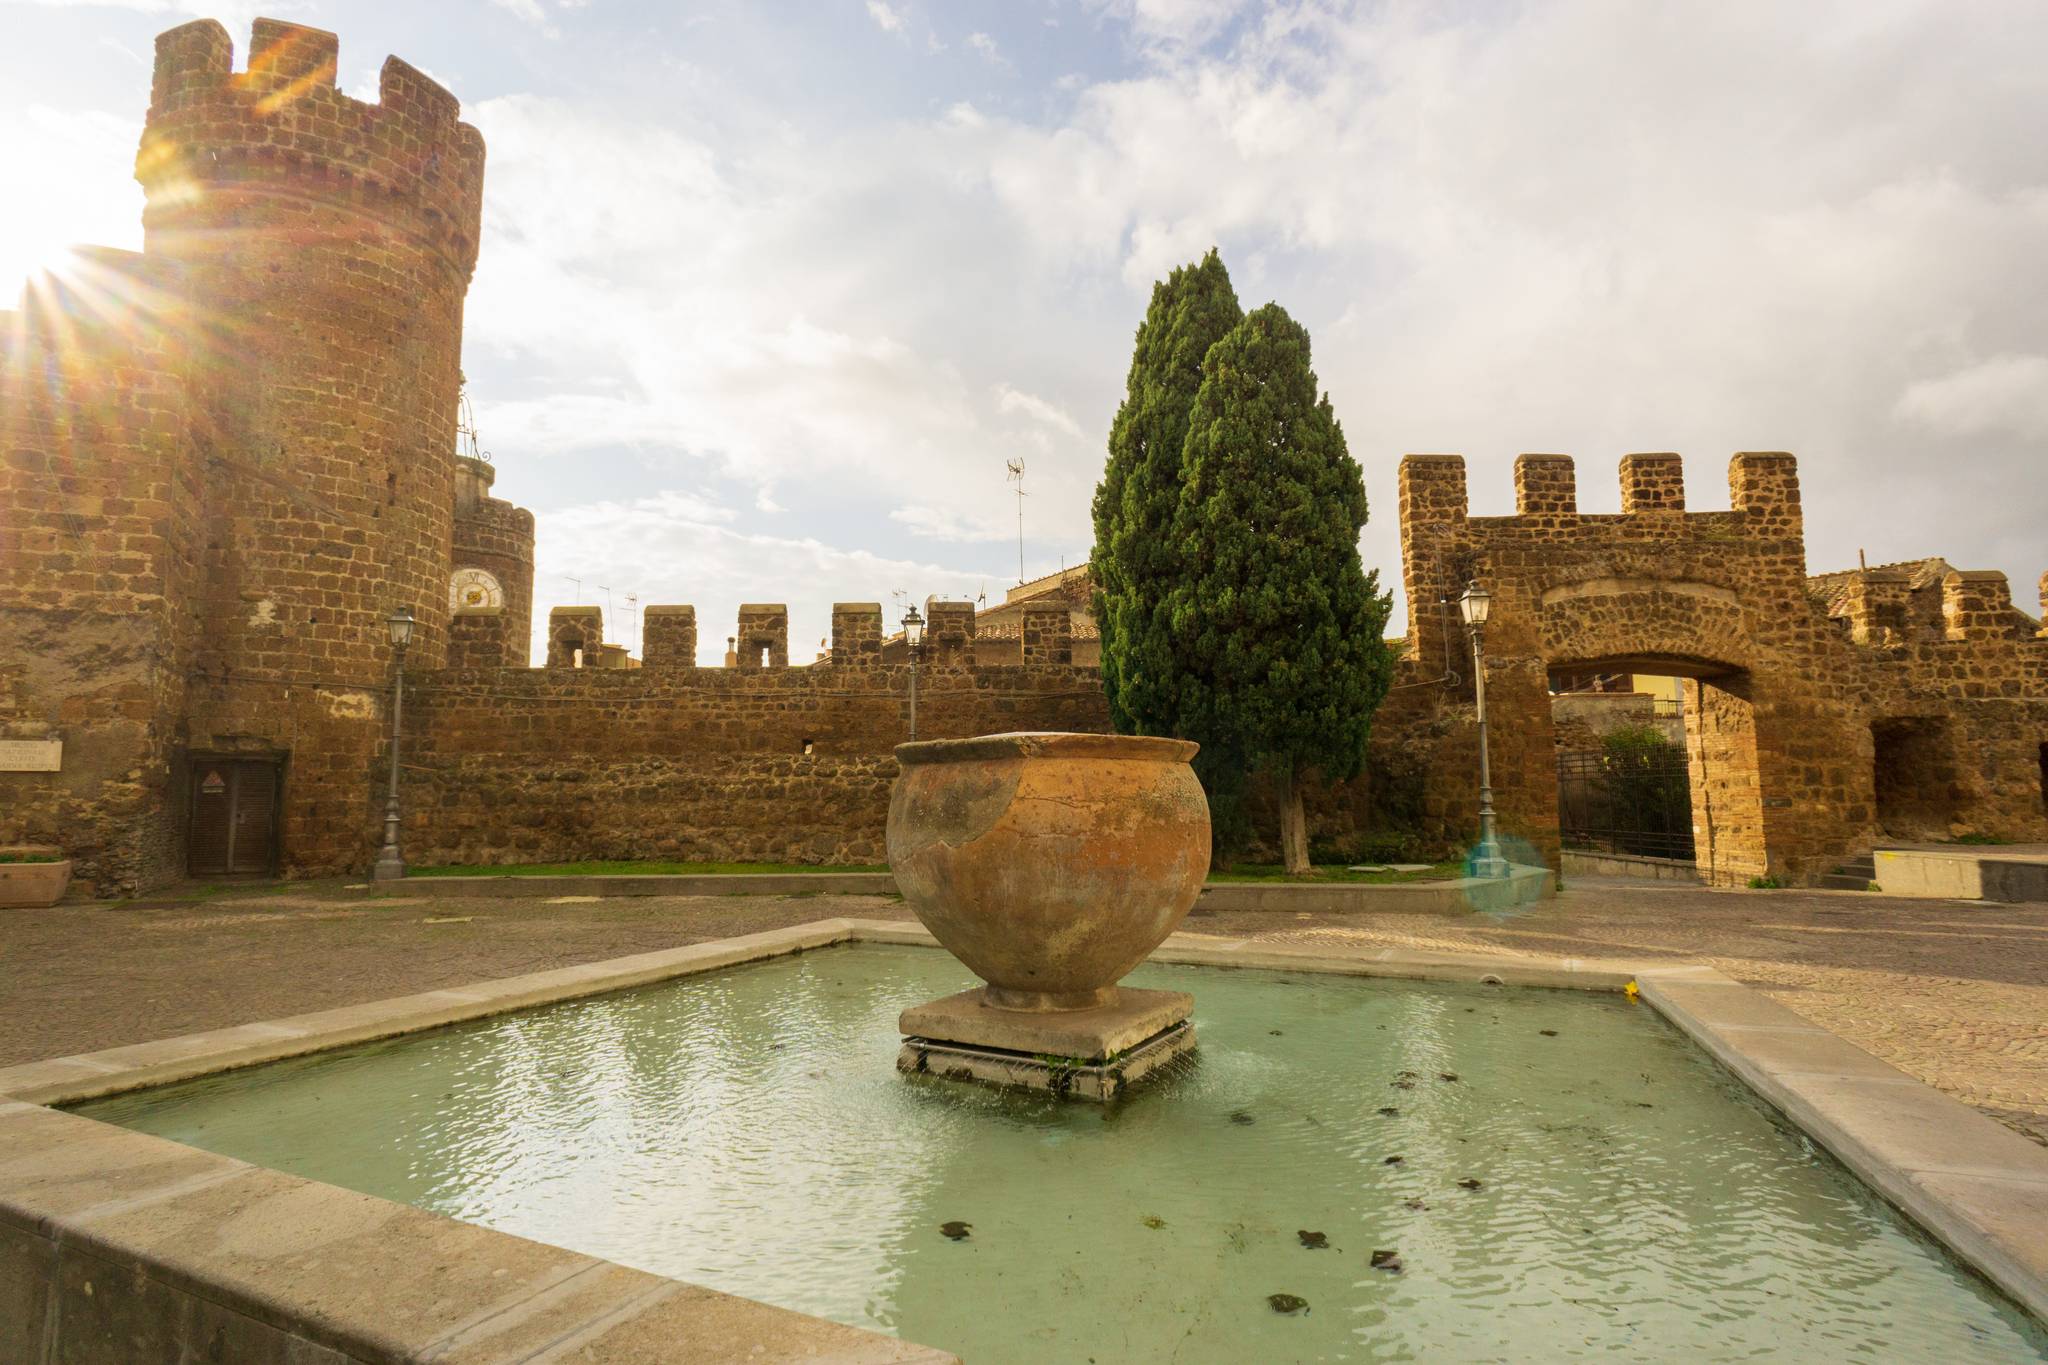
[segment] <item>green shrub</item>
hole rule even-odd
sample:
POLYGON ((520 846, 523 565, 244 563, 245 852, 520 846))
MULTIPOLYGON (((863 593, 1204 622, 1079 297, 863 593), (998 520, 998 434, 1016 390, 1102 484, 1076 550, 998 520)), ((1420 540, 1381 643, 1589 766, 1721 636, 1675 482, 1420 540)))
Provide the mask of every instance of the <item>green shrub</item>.
POLYGON ((1782 883, 1774 876, 1765 875, 1751 877, 1748 882, 1749 889, 1782 889, 1782 883))
POLYGON ((42 864, 66 861, 64 854, 57 853, 14 851, 0 852, 0 864, 42 864))

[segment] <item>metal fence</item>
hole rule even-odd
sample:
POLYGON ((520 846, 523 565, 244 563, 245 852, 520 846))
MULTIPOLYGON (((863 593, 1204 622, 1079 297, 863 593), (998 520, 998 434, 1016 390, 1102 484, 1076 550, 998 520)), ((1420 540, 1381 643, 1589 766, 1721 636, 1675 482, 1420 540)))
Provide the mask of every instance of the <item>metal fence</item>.
POLYGON ((1668 746, 1616 756, 1605 752, 1565 752, 1558 755, 1559 810, 1562 841, 1564 848, 1690 861, 1695 857, 1688 769, 1683 749, 1668 746))

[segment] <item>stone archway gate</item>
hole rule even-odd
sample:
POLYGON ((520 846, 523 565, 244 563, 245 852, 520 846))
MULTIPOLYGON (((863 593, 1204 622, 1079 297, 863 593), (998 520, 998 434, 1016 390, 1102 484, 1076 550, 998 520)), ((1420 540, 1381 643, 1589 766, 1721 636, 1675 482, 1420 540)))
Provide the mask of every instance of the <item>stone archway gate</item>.
POLYGON ((1729 465, 1730 510, 1688 513, 1678 455, 1631 454, 1620 461, 1622 509, 1618 516, 1579 513, 1573 461, 1564 455, 1522 455, 1515 464, 1516 514, 1470 517, 1463 458, 1455 455, 1409 455, 1400 466, 1400 518, 1409 626, 1401 675, 1376 725, 1375 746, 1422 753, 1424 818, 1450 839, 1472 828, 1477 797, 1470 658, 1454 602, 1469 580, 1485 584, 1495 601, 1486 636, 1492 760, 1503 831, 1555 867, 1559 844, 1549 672, 1627 670, 1685 677, 1695 844, 1703 878, 1725 886, 1768 875, 1788 884, 1811 882, 1876 839, 1872 726, 1890 715, 1942 714, 1971 784, 1950 794, 1955 822, 2009 838, 2048 837, 2038 777, 2040 744, 2048 738, 2048 644, 2037 623, 2013 609, 2001 574, 1950 574, 1943 583, 1943 624, 1913 640, 1879 632, 1853 610, 1833 615, 1808 581, 1796 460, 1777 452, 1736 454, 1729 465))

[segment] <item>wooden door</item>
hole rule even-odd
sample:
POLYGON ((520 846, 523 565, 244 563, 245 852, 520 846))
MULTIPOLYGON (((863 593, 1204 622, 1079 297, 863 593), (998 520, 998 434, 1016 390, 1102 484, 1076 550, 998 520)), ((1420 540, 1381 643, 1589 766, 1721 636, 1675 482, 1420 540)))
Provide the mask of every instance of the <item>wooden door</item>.
POLYGON ((274 761, 194 758, 192 766, 191 814, 188 838, 188 873, 193 876, 268 875, 274 868, 279 766, 274 761))

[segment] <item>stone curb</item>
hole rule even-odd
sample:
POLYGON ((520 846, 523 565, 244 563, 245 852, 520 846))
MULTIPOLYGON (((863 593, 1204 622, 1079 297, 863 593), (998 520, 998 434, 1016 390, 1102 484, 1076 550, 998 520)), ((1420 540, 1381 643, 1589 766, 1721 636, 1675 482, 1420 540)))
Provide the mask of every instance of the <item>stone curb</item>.
POLYGON ((514 876, 415 876, 378 884, 379 889, 400 889, 404 894, 446 898, 526 899, 573 895, 603 897, 686 896, 786 896, 810 894, 899 895, 893 875, 887 872, 811 873, 514 876))
POLYGON ((1204 911, 1399 913, 1463 914, 1478 911, 1498 911, 1551 899, 1556 895, 1557 874, 1545 868, 1517 867, 1503 879, 1470 877, 1405 883, 1292 883, 1206 882, 1196 905, 1204 911))
MULTIPOLYGON (((598 1347, 612 1360, 731 1357, 941 1363, 945 1353, 652 1275, 40 1106, 69 1102, 849 942, 936 946, 928 930, 909 922, 834 917, 800 926, 7 1068, 0 1081, 0 1307, 44 1324, 46 1350, 62 1353, 70 1331, 103 1332, 113 1323, 200 1324, 253 1355, 319 1362, 403 1357, 484 1363, 525 1359, 537 1350, 598 1347), (227 1231, 261 1224, 260 1255, 227 1231)), ((1178 932, 1151 959, 1180 964, 1618 992, 1634 981, 1648 1003, 1969 1266, 2039 1318, 2048 1321, 2048 1153, 1709 967, 1253 940, 1178 932)))

